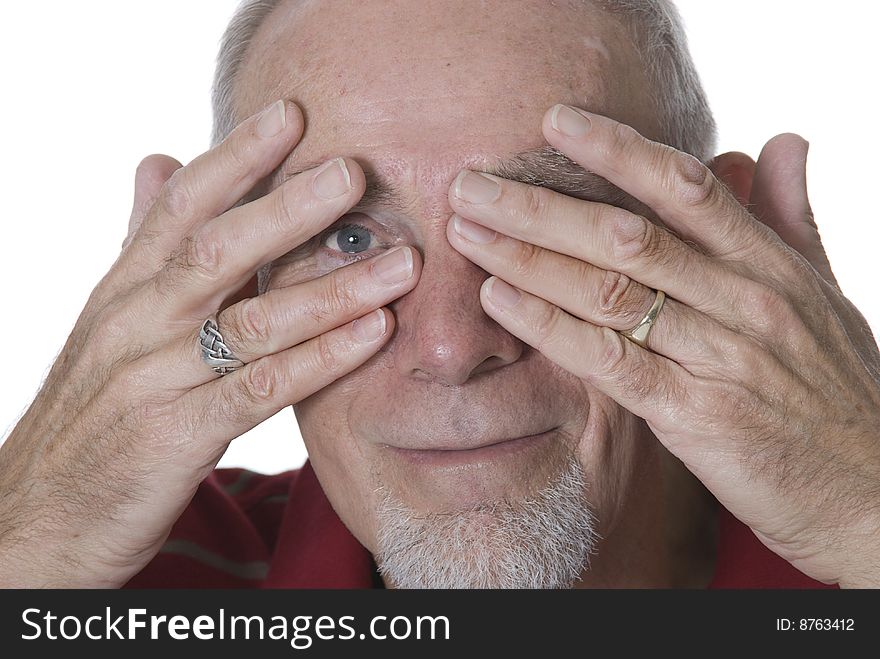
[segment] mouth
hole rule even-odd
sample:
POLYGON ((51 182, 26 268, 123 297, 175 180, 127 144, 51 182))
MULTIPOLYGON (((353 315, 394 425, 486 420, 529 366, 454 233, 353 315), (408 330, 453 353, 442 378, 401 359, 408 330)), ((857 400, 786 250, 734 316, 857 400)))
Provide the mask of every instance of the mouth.
POLYGON ((472 448, 442 448, 424 449, 402 448, 388 445, 384 447, 398 458, 416 465, 427 467, 443 467, 456 465, 492 462, 505 457, 510 457, 522 452, 538 448, 555 437, 559 426, 540 433, 513 438, 498 440, 472 448))

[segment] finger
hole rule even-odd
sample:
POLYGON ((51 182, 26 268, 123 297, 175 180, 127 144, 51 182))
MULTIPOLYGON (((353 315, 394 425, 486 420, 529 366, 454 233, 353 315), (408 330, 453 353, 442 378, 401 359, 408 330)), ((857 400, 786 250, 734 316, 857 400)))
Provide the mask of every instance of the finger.
MULTIPOLYGON (((618 272, 601 269, 590 264, 492 231, 454 215, 447 228, 448 239, 455 248, 483 269, 519 289, 527 291, 563 309, 575 317, 620 331, 631 329, 641 322, 655 301, 656 291, 618 272)), ((693 308, 668 297, 647 338, 647 348, 685 366, 692 372, 714 372, 739 339, 734 333, 693 308)))
POLYGON ((176 170, 182 167, 181 163, 172 157, 161 154, 154 154, 144 158, 137 167, 135 178, 135 187, 133 204, 126 237, 122 245, 122 250, 128 245, 147 213, 154 204, 164 184, 176 170))
POLYGON ((760 154, 751 197, 754 211, 758 218, 776 231, 785 242, 806 258, 824 280, 819 282, 823 295, 831 304, 849 338, 858 349, 877 354, 876 341, 864 317, 842 293, 832 270, 814 219, 807 192, 806 169, 808 142, 796 134, 781 134, 769 140, 760 154))
POLYGON ((224 300, 220 307, 221 310, 225 309, 230 306, 248 298, 255 297, 259 294, 258 290, 259 278, 256 272, 245 284, 244 286, 236 291, 224 300))
POLYGON ((261 112, 245 120, 221 143, 174 172, 164 185, 156 201, 139 226, 142 240, 136 240, 137 248, 131 251, 131 269, 153 268, 148 273, 155 272, 169 254, 198 226, 231 208, 262 179, 276 168, 301 137, 303 126, 302 114, 294 102, 278 101, 261 112), (144 250, 150 258, 144 259, 144 250))
POLYGON ((456 213, 509 236, 588 262, 602 269, 621 273, 652 288, 664 290, 669 296, 727 323, 736 321, 736 300, 719 297, 718 290, 736 296, 742 289, 739 275, 686 244, 667 230, 622 208, 578 199, 544 188, 463 169, 449 190, 449 203, 456 213), (481 190, 486 196, 478 198, 481 190))
MULTIPOLYGON (((706 285, 732 312, 730 322, 717 318, 732 328, 747 332, 779 350, 786 349, 786 329, 774 325, 772 319, 782 316, 791 318, 796 325, 814 322, 810 310, 820 289, 814 269, 774 231, 747 212, 705 166, 693 157, 662 144, 645 139, 633 129, 610 119, 568 106, 556 106, 545 114, 542 129, 549 142, 584 167, 600 175, 652 208, 662 220, 679 234, 727 264, 741 276, 730 286, 722 288, 706 285), (573 130, 579 119, 586 120, 582 132, 573 130)), ((647 279, 637 278, 650 285, 647 279)))
POLYGON ((666 416, 681 408, 682 399, 695 378, 681 366, 666 358, 639 347, 614 330, 577 319, 558 307, 536 296, 520 290, 493 276, 486 280, 480 290, 481 302, 485 311, 508 331, 533 347, 556 364, 592 385, 638 416, 658 425, 665 425, 666 416))
POLYGON ((743 261, 758 267, 776 268, 785 248, 778 236, 752 217, 715 177, 707 167, 694 157, 661 143, 649 140, 627 125, 580 109, 557 105, 545 114, 542 127, 548 141, 586 169, 594 172, 652 208, 659 217, 681 237, 698 245, 709 254, 730 260, 743 261))
POLYGON ((758 219, 771 228, 790 246, 803 255, 826 280, 837 285, 814 219, 807 193, 806 167, 809 144, 800 136, 793 134, 782 134, 773 138, 764 146, 758 160, 750 200, 753 212, 758 219))
POLYGON ((412 289, 417 280, 416 271, 419 262, 415 250, 408 246, 399 246, 383 254, 340 268, 321 277, 293 286, 272 290, 226 309, 218 318, 218 326, 224 328, 227 343, 238 357, 247 363, 265 355, 274 353, 333 329, 388 303, 412 289))
POLYGON ((386 343, 394 328, 393 314, 383 308, 372 312, 363 318, 323 334, 289 349, 257 360, 234 372, 195 388, 169 405, 162 405, 149 409, 147 414, 186 419, 186 436, 199 438, 200 449, 212 457, 224 449, 229 442, 287 406, 296 403, 313 394, 342 376, 351 373, 377 352, 386 343))
POLYGON ((716 155, 707 165, 712 172, 727 188, 742 206, 748 207, 750 203, 750 197, 756 163, 751 157, 744 153, 735 151, 716 155))
POLYGON ((223 300, 243 286, 261 266, 283 255, 303 243, 336 220, 356 203, 363 193, 365 181, 362 169, 351 159, 337 158, 292 177, 266 196, 233 209, 202 227, 185 241, 175 256, 154 279, 154 298, 169 318, 203 318, 219 309, 223 300))
MULTIPOLYGON (((271 290, 262 295, 242 301, 224 310, 216 319, 224 343, 234 356, 245 363, 282 351, 359 318, 410 291, 418 280, 421 264, 417 251, 408 246, 401 246, 374 257, 335 270, 321 277, 294 285, 271 290)), ((182 337, 133 363, 131 367, 139 373, 137 381, 154 382, 160 378, 169 389, 185 391, 219 377, 203 362, 199 340, 199 328, 194 325, 182 337)))

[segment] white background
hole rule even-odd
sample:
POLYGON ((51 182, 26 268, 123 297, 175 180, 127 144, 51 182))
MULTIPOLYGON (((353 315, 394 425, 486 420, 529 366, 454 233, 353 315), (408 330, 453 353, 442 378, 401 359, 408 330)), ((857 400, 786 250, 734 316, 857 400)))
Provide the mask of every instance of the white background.
MULTIPOLYGON (((135 168, 142 157, 153 152, 169 153, 185 164, 208 147, 211 121, 209 93, 218 41, 237 2, 230 0, 153 0, 149 3, 108 1, 4 3, 0 43, 2 154, 0 161, 0 226, 2 301, 0 308, 0 430, 4 439, 34 396, 92 290, 115 259, 126 232, 135 168)), ((878 227, 876 155, 880 149, 877 125, 878 5, 874 2, 751 0, 732 2, 685 0, 678 3, 690 35, 691 47, 720 127, 720 151, 741 150, 756 158, 765 140, 780 132, 798 132, 811 142, 808 176, 813 207, 834 270, 843 289, 867 317, 876 334, 880 327, 880 294, 877 290, 878 227)), ((235 441, 221 464, 274 473, 302 464, 305 454, 292 411, 288 408, 235 441)))

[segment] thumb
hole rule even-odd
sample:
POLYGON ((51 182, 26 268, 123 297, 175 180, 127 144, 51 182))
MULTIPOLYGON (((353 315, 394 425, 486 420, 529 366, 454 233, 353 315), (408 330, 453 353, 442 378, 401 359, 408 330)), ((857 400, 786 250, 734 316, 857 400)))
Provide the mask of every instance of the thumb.
POLYGON ((750 200, 751 210, 758 219, 771 228, 790 246, 806 258, 827 281, 836 285, 836 281, 818 231, 808 199, 806 176, 806 163, 809 143, 797 134, 785 133, 772 138, 763 148, 757 162, 750 200))
POLYGON ((163 185, 173 173, 182 166, 180 162, 169 156, 161 154, 155 154, 145 157, 138 165, 135 176, 135 187, 133 204, 126 237, 122 245, 122 250, 127 246, 156 200, 163 185))

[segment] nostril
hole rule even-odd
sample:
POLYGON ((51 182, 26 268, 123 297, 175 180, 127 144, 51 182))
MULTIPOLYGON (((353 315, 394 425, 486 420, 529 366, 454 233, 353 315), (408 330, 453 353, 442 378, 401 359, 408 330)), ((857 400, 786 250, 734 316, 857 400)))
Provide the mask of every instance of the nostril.
POLYGON ((472 377, 482 373, 489 372, 506 364, 507 362, 503 359, 497 356, 491 356, 478 365, 471 373, 472 377))

